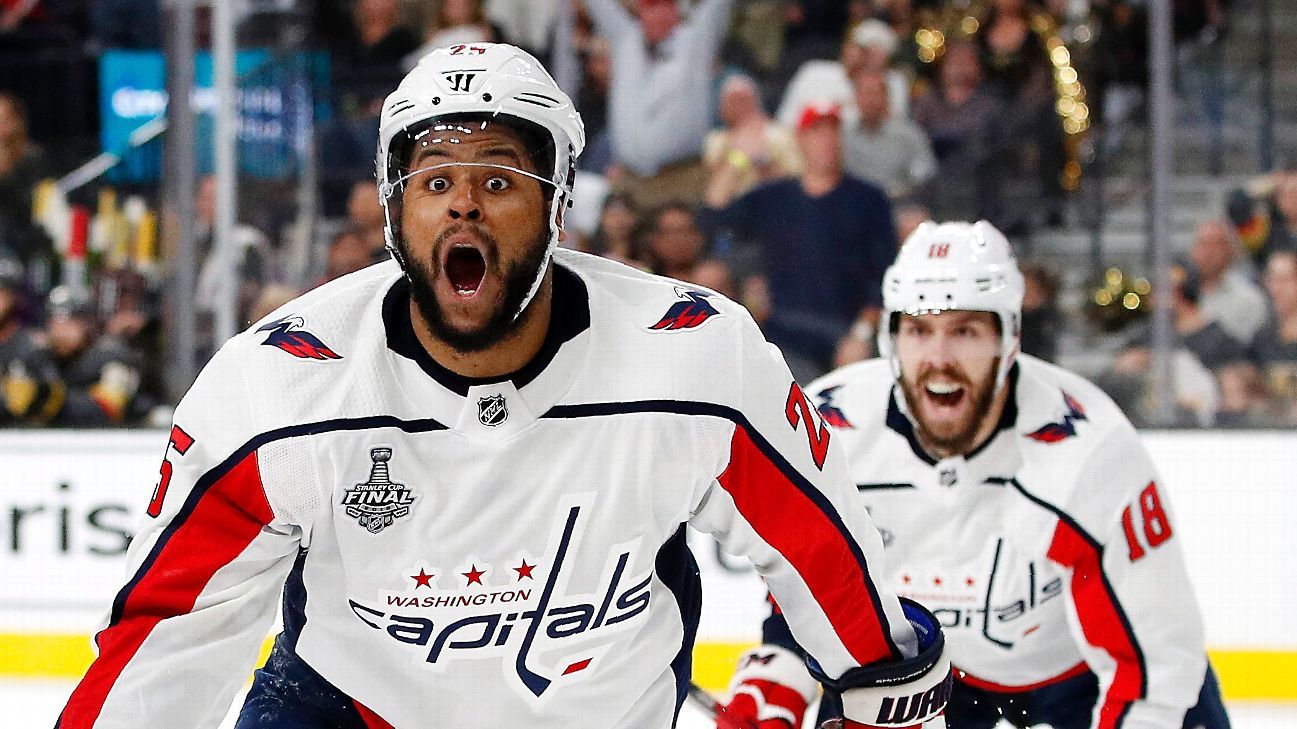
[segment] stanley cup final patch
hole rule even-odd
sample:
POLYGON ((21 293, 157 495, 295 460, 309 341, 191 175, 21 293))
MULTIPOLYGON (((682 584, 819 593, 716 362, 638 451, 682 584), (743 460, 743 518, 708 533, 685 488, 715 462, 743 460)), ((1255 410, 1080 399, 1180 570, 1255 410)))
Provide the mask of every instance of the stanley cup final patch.
POLYGON ((377 447, 370 450, 372 462, 367 482, 356 484, 353 488, 345 490, 342 503, 348 516, 357 520, 358 524, 372 534, 377 534, 393 524, 395 520, 408 515, 417 497, 404 484, 393 482, 390 477, 388 465, 393 453, 390 447, 377 447))

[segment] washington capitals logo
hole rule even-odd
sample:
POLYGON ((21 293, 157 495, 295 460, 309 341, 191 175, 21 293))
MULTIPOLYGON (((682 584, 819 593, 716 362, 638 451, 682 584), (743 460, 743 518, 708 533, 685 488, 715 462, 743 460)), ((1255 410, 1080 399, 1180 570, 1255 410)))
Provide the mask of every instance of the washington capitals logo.
POLYGON ((320 360, 339 359, 343 358, 313 334, 301 328, 304 324, 303 320, 297 317, 278 320, 259 328, 257 332, 270 332, 262 344, 276 347, 298 358, 320 360))
POLYGON ((393 453, 391 448, 379 447, 370 450, 372 464, 368 481, 345 490, 342 503, 348 516, 357 520, 358 524, 374 535, 395 523, 395 519, 407 516, 417 497, 403 484, 391 482, 388 465, 393 453))
POLYGON ((453 670, 460 661, 492 658, 502 662, 508 686, 529 702, 547 700, 555 689, 598 677, 603 663, 619 659, 608 654, 616 649, 620 636, 637 634, 647 617, 652 596, 653 562, 638 567, 641 537, 610 547, 602 572, 594 573, 576 559, 586 525, 592 518, 594 494, 576 494, 566 498, 555 517, 544 555, 529 561, 524 552, 519 558, 524 566, 493 572, 488 562, 467 560, 457 571, 467 579, 467 584, 444 590, 431 586, 432 576, 421 567, 414 586, 398 592, 382 591, 383 604, 349 598, 348 603, 355 617, 376 632, 375 637, 398 641, 405 650, 417 645, 425 667, 434 672, 453 670))
POLYGON ((1055 443, 1076 435, 1075 422, 1087 420, 1083 407, 1072 397, 1063 390, 1062 395, 1067 410, 1061 422, 1050 423, 1027 435, 1029 438, 1046 443, 1055 443))
POLYGON ((711 295, 694 290, 688 290, 677 287, 676 294, 684 300, 674 303, 656 324, 649 327, 653 331, 671 331, 697 328, 714 315, 719 315, 720 311, 706 299, 711 295))
POLYGON ((836 386, 821 391, 816 398, 819 402, 817 410, 827 424, 838 429, 854 429, 854 425, 849 421, 843 412, 834 401, 835 394, 840 386, 836 386))

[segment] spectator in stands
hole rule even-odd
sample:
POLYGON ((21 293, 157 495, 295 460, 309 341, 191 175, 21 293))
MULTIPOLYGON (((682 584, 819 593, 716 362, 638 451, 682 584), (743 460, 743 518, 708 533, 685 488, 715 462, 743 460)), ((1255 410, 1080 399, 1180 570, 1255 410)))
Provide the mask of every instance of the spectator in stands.
MULTIPOLYGON (((739 240, 757 248, 761 272, 744 283, 743 300, 760 302, 753 288, 768 294, 769 312, 762 323, 767 337, 781 348, 796 376, 806 382, 832 365, 836 347, 858 322, 871 328, 876 325, 883 270, 894 260, 897 244, 890 203, 880 188, 843 173, 840 107, 827 102, 808 104, 795 129, 804 167, 799 178, 772 181, 761 185, 731 203, 719 194, 708 201, 717 210, 712 224, 730 228, 739 240)), ((761 312, 762 305, 754 306, 754 316, 761 312)))
POLYGON ((79 17, 85 11, 80 2, 53 2, 49 0, 4 0, 0 5, 0 35, 6 50, 24 50, 31 48, 46 50, 53 46, 69 45, 77 41, 76 29, 81 25, 79 17))
MULTIPOLYGON (((1197 274, 1191 264, 1178 263, 1172 269, 1173 350, 1171 357, 1171 377, 1176 409, 1175 425, 1209 427, 1213 424, 1220 400, 1219 386, 1211 368, 1224 366, 1239 359, 1245 351, 1240 344, 1229 337, 1219 325, 1206 319, 1198 306, 1199 291, 1197 274)), ((1095 380, 1128 412, 1134 412, 1141 423, 1151 423, 1156 406, 1156 398, 1149 375, 1153 367, 1152 323, 1146 319, 1131 327, 1126 333, 1127 344, 1114 359, 1108 372, 1095 380)))
POLYGON ((982 22, 977 36, 988 88, 1006 103, 1035 108, 1043 104, 1053 104, 1053 91, 1052 66, 1043 42, 1032 27, 1036 17, 1046 15, 1040 8, 1031 6, 1027 0, 993 0, 988 13, 982 22))
POLYGON ((22 309, 25 286, 22 266, 13 258, 0 258, 0 400, 5 405, 0 411, 0 427, 25 422, 39 422, 52 416, 51 409, 58 407, 62 397, 62 390, 53 361, 46 346, 36 332, 22 323, 22 309))
POLYGON ((1286 248, 1297 247, 1297 174, 1289 172, 1276 175, 1276 183, 1273 187, 1269 232, 1261 248, 1259 259, 1263 263, 1270 252, 1286 248))
MULTIPOLYGON (((195 207, 196 236, 202 256, 194 294, 203 329, 209 330, 216 311, 224 299, 222 263, 214 246, 216 210, 216 177, 207 176, 200 180, 195 207)), ((248 313, 262 286, 271 279, 272 259, 269 241, 263 232, 250 225, 236 224, 231 237, 235 260, 234 268, 237 281, 235 290, 236 324, 240 328, 249 324, 248 313)), ((212 352, 220 346, 220 342, 210 342, 212 352)))
POLYGON ((1267 261, 1263 281, 1270 300, 1271 317, 1259 330, 1250 347, 1250 357, 1262 370, 1272 391, 1286 402, 1290 411, 1297 403, 1297 249, 1290 248, 1274 251, 1267 261))
MULTIPOLYGON (((539 58, 546 58, 551 46, 553 31, 561 3, 550 0, 486 0, 485 5, 486 16, 502 37, 508 42, 526 49, 539 58)), ((584 107, 581 116, 586 116, 584 107)))
POLYGON ((384 228, 385 224, 385 215, 376 193, 373 179, 355 181, 352 187, 347 202, 347 226, 358 235, 368 248, 372 260, 380 260, 385 250, 384 228))
POLYGON ((104 48, 151 49, 160 48, 162 44, 160 0, 92 0, 89 12, 92 36, 104 48))
POLYGON ((1172 268, 1174 329, 1184 347, 1194 355, 1207 368, 1215 370, 1231 362, 1242 360, 1245 356, 1245 344, 1231 336, 1222 323, 1209 317, 1202 305, 1202 290, 1200 274, 1193 264, 1183 263, 1172 268))
POLYGON ((1003 105, 985 86, 977 47, 967 42, 949 42, 940 63, 937 84, 915 102, 914 119, 929 135, 940 171, 934 180, 932 197, 935 215, 942 219, 972 219, 985 218, 995 222, 998 212, 1000 179, 998 170, 999 140, 997 129, 1003 115, 1003 105))
POLYGON ((1273 427, 1281 422, 1262 374, 1255 365, 1249 362, 1236 362, 1225 366, 1218 373, 1221 400, 1215 427, 1242 428, 1258 428, 1273 427))
POLYGON ((673 199, 701 199, 706 180, 705 172, 698 160, 704 138, 712 122, 714 65, 727 30, 732 0, 703 0, 694 6, 687 19, 682 20, 675 0, 637 0, 638 19, 617 0, 585 0, 599 34, 609 40, 612 53, 612 84, 609 107, 611 142, 615 160, 626 172, 622 181, 643 205, 673 199))
POLYGON ((424 43, 405 58, 402 64, 406 71, 413 69, 422 57, 438 48, 459 44, 493 42, 497 36, 496 31, 486 19, 481 0, 436 0, 424 31, 424 43))
POLYGON ((613 193, 605 200, 598 226, 590 242, 590 250, 597 254, 626 264, 640 266, 644 265, 640 255, 634 244, 634 235, 639 222, 639 212, 634 200, 628 193, 613 193))
POLYGON ((785 66, 795 68, 809 60, 832 57, 840 46, 843 29, 849 25, 849 12, 848 3, 841 0, 785 0, 782 4, 783 10, 784 47, 783 52, 785 66))
POLYGON ((1223 39, 1227 29, 1227 0, 1174 0, 1173 5, 1173 31, 1176 45, 1177 85, 1183 90, 1182 99, 1195 103, 1185 105, 1196 123, 1206 122, 1211 142, 1208 148, 1208 163, 1211 174, 1220 174, 1224 161, 1224 125, 1227 97, 1224 67, 1224 46, 1223 39))
POLYGON ((137 413, 132 410, 141 375, 142 357, 114 336, 100 333, 95 307, 92 301, 82 293, 60 286, 51 291, 46 336, 66 393, 62 406, 53 413, 51 424, 70 427, 92 427, 122 423, 137 413))
POLYGON ((0 92, 0 254, 6 250, 25 264, 30 263, 34 256, 48 254, 49 242, 32 226, 32 201, 34 188, 39 181, 51 175, 51 169, 44 151, 29 139, 26 107, 22 100, 9 92, 0 92))
POLYGON ((700 267, 707 263, 704 272, 711 281, 716 281, 718 273, 714 264, 706 259, 707 240, 699 226, 693 209, 686 204, 677 201, 665 204, 654 211, 651 216, 651 227, 647 234, 648 245, 647 256, 650 269, 655 273, 682 281, 704 285, 698 278, 697 273, 700 267))
POLYGON ((776 116, 781 123, 790 128, 794 126, 802 110, 810 100, 831 100, 843 107, 845 120, 854 124, 856 112, 852 79, 860 73, 869 72, 886 74, 890 110, 893 115, 903 117, 909 115, 911 79, 908 74, 891 66, 899 43, 896 35, 885 22, 869 19, 857 24, 841 47, 839 60, 810 60, 801 66, 786 88, 776 116))
POLYGON ((895 225, 897 232, 898 244, 903 243, 916 228, 922 223, 932 219, 932 212, 924 205, 917 203, 911 202, 897 206, 895 210, 895 225))
POLYGON ((872 182, 884 189, 893 200, 909 197, 936 174, 936 162, 927 136, 913 121, 891 114, 885 76, 877 72, 863 72, 854 77, 855 101, 859 121, 845 126, 843 133, 846 172, 858 178, 872 182))
POLYGON ((334 78, 344 114, 376 115, 382 100, 397 84, 403 75, 401 62, 419 46, 418 37, 410 30, 398 25, 399 9, 396 0, 356 0, 349 23, 336 39, 332 54, 334 78))
POLYGON ((608 40, 600 36, 592 36, 584 46, 581 56, 582 62, 581 84, 576 97, 576 103, 584 122, 588 143, 582 155, 582 169, 602 174, 613 161, 612 143, 608 129, 608 113, 609 97, 612 84, 612 53, 608 40))
POLYGON ((289 303, 302 293, 300 290, 283 284, 271 284, 264 288, 252 306, 250 319, 254 322, 259 321, 270 315, 277 309, 289 303))
POLYGON ((319 283, 330 281, 345 275, 362 269, 374 263, 375 259, 373 249, 361 234, 355 230, 348 228, 338 233, 330 244, 326 256, 326 266, 323 280, 319 283))
POLYGON ((1063 193, 1061 175, 1066 160, 1061 121, 1056 112, 1053 69, 1046 47, 1043 30, 1054 22, 1045 11, 1029 0, 993 0, 990 10, 980 27, 977 38, 986 80, 985 88, 1002 102, 1004 112, 1001 118, 1001 137, 1006 141, 1004 163, 1009 166, 1005 178, 1019 194, 1011 199, 1016 203, 1013 224, 1024 225, 1027 217, 1038 217, 1042 210, 1050 221, 1059 221, 1063 193))
POLYGON ((1023 262, 1020 267, 1025 281, 1025 290, 1022 308, 1021 337, 1021 352, 1052 362, 1055 361, 1062 324, 1057 302, 1059 283, 1057 275, 1046 266, 1031 262, 1023 262))
POLYGON ((1132 121, 1143 102, 1143 90, 1148 80, 1148 26, 1144 3, 1137 0, 1109 0, 1104 3, 1094 5, 1095 19, 1100 30, 1092 54, 1092 66, 1087 91, 1095 101, 1090 108, 1100 112, 1102 152, 1110 156, 1118 152, 1132 127, 1132 121))
POLYGON ((1250 342, 1267 318, 1266 299, 1260 288, 1245 274, 1235 267, 1238 250, 1236 236, 1231 226, 1224 221, 1214 220, 1203 223, 1198 229, 1190 254, 1198 273, 1201 298, 1199 303, 1203 316, 1220 325, 1229 336, 1240 342, 1250 342))
POLYGON ((724 127, 709 133, 705 143, 704 162, 708 170, 708 189, 717 187, 732 191, 735 196, 742 195, 761 182, 795 174, 800 165, 794 140, 786 128, 774 123, 761 107, 756 85, 752 78, 744 74, 729 77, 722 86, 720 111, 724 127))

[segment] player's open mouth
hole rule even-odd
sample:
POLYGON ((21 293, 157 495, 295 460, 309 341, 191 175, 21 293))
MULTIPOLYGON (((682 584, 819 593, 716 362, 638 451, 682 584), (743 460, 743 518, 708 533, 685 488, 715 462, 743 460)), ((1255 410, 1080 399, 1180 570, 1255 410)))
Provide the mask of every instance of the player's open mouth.
POLYGON ((925 383, 923 389, 928 398, 940 407, 956 407, 964 398, 965 389, 962 385, 951 382, 936 382, 930 381, 925 383))
POLYGON ((448 279, 456 295, 465 299, 472 298, 481 288, 486 272, 486 262, 481 252, 475 247, 468 245, 454 245, 448 252, 444 267, 448 279))

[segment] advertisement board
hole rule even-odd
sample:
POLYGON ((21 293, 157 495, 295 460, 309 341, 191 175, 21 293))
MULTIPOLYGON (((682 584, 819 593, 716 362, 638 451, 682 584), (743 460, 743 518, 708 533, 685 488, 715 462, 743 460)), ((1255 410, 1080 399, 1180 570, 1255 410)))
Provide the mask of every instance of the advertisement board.
MULTIPOLYGON (((329 57, 319 53, 276 54, 264 49, 250 49, 236 53, 237 96, 236 105, 239 110, 238 151, 239 170, 245 175, 258 178, 280 178, 296 173, 300 150, 306 149, 314 126, 328 119, 329 57)), ((103 150, 123 154, 123 162, 108 174, 116 182, 150 182, 158 180, 161 170, 161 144, 159 139, 126 153, 132 132, 165 113, 167 102, 165 59, 160 51, 106 50, 99 60, 101 127, 101 143, 103 150)), ((199 174, 208 174, 213 168, 214 113, 219 99, 213 85, 212 55, 206 51, 195 55, 195 87, 189 97, 196 113, 195 128, 199 174)))
MULTIPOLYGON (((0 656, 0 673, 77 674, 90 658, 89 639, 125 578, 125 557, 128 540, 152 494, 167 438, 165 431, 0 432, 0 656)), ((1285 567, 1297 548, 1297 487, 1297 432, 1149 432, 1142 436, 1161 473, 1206 625, 1208 642, 1225 687, 1234 697, 1297 698, 1297 685, 1282 690, 1284 672, 1297 671, 1297 571, 1285 567)), ((705 597, 694 664, 700 683, 714 686, 724 682, 736 652, 759 639, 760 624, 768 612, 763 585, 747 561, 724 554, 710 537, 690 530, 689 543, 701 570, 705 597)))

